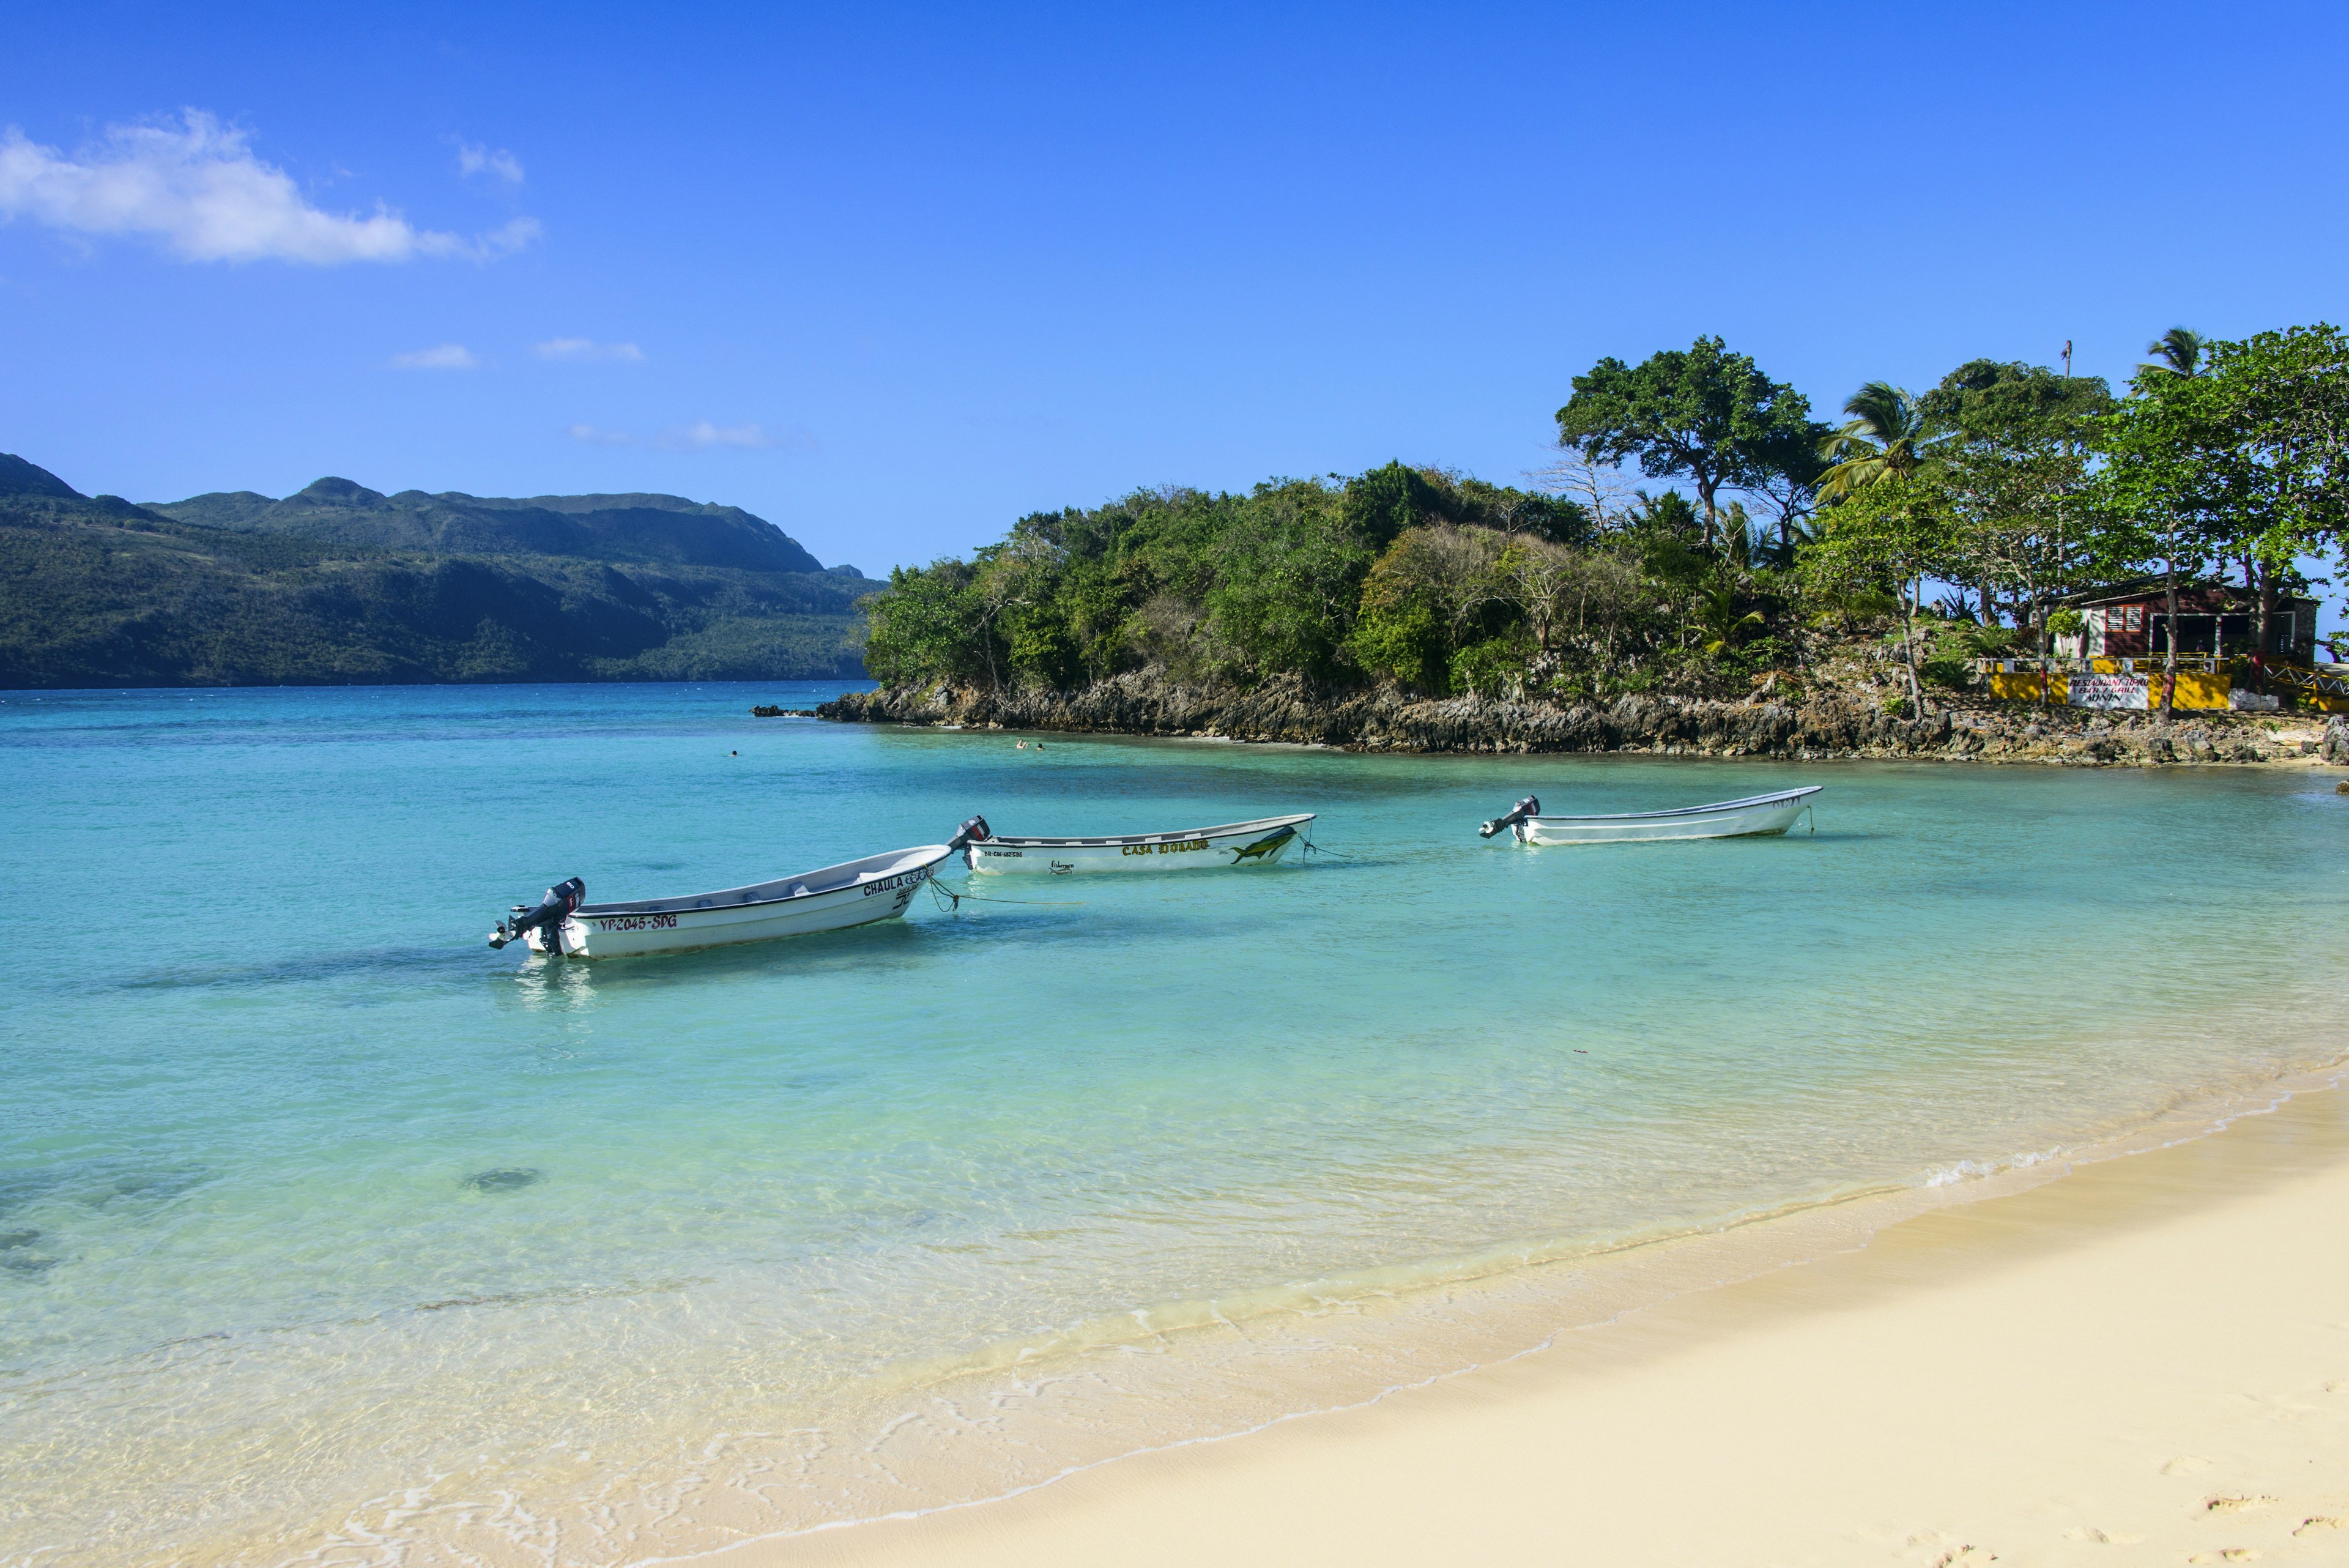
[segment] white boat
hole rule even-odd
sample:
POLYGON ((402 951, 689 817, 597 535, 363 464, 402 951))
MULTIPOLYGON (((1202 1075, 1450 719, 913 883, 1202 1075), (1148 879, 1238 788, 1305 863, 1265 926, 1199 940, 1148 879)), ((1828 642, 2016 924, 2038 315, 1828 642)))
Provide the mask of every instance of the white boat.
POLYGON ((1057 875, 1107 872, 1163 871, 1276 864, 1292 844, 1302 841, 1301 830, 1317 814, 1299 814, 1174 832, 1095 837, 1020 837, 992 835, 983 817, 973 817, 956 836, 970 869, 978 873, 1057 875))
POLYGON ((1537 799, 1529 795, 1509 813, 1481 826, 1480 836, 1489 837, 1505 829, 1512 830, 1518 842, 1536 846, 1697 839, 1785 834, 1811 807, 1810 799, 1825 786, 1809 786, 1762 795, 1679 809, 1638 813, 1578 815, 1542 815, 1537 799))
POLYGON ((869 924, 902 916, 917 889, 954 851, 952 845, 932 845, 895 851, 755 885, 682 897, 604 904, 585 903, 584 883, 574 877, 550 889, 535 910, 520 905, 488 938, 492 949, 522 938, 534 952, 582 959, 621 957, 761 940, 869 924))

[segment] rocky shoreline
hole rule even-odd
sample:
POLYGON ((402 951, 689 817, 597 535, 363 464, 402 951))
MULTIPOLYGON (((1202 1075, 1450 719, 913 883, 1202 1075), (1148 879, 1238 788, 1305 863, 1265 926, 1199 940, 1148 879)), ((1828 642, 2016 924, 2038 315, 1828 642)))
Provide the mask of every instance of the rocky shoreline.
POLYGON ((2178 713, 2163 732, 2159 713, 2104 712, 1998 702, 1963 693, 1949 693, 1931 714, 1913 721, 1835 691, 1736 701, 1658 695, 1626 695, 1609 702, 1419 697, 1390 686, 1320 692, 1292 678, 1246 691, 1189 686, 1141 671, 1071 691, 902 686, 845 695, 815 710, 823 720, 1032 731, 1192 737, 1327 745, 1371 753, 1643 753, 1666 755, 1882 758, 2062 764, 2349 763, 2349 721, 2310 714, 2178 713))

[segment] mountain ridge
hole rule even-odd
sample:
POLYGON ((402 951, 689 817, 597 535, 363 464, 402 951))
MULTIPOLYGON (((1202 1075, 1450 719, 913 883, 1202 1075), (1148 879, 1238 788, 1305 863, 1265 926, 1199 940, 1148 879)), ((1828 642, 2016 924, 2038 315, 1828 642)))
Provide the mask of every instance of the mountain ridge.
POLYGON ((326 476, 287 497, 276 500, 250 491, 211 493, 178 502, 145 503, 146 509, 183 522, 244 531, 280 533, 336 543, 449 555, 521 554, 738 567, 751 570, 819 574, 826 567, 781 528, 740 508, 650 493, 507 498, 411 490, 388 494, 337 476, 326 476))
POLYGON ((781 529, 740 508, 647 493, 510 499, 408 491, 389 495, 332 475, 282 499, 243 490, 140 506, 111 495, 88 496, 24 458, 0 453, 0 688, 806 678, 861 676, 864 624, 857 600, 880 587, 850 567, 826 568, 781 529))

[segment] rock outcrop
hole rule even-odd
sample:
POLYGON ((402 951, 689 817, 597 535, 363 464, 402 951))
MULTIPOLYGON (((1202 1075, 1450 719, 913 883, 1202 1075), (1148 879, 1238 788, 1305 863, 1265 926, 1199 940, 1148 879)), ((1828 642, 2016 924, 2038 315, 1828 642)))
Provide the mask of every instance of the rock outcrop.
POLYGON ((1034 731, 1212 737, 1413 753, 1640 752, 1720 756, 1912 757, 1955 761, 2033 761, 2076 764, 2297 760, 2321 752, 2325 760, 2349 763, 2349 725, 2335 716, 2321 733, 2303 724, 2226 714, 2181 715, 2164 731, 2158 714, 2112 714, 1986 702, 1961 695, 1916 721, 1840 691, 1815 691, 1797 700, 1725 701, 1659 695, 1628 695, 1605 702, 1419 697, 1390 686, 1322 691, 1291 677, 1246 691, 1188 685, 1143 670, 1069 691, 900 686, 843 696, 815 710, 820 718, 1034 731))

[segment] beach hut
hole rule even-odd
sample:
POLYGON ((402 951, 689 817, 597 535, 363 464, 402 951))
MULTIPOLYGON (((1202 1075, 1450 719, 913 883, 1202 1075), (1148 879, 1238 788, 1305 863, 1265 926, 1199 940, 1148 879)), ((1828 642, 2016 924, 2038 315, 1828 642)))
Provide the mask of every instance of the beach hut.
POLYGON ((2240 586, 2205 580, 2178 584, 2177 624, 2171 625, 2162 579, 2153 577, 2106 586, 2056 598, 2054 606, 2079 610, 2085 624, 2080 633, 2054 639, 2054 653, 2063 659, 2141 659, 2166 656, 2174 642, 2178 654, 2216 658, 2258 656, 2264 661, 2313 665, 2318 604, 2313 598, 2278 594, 2271 614, 2267 647, 2259 646, 2259 593, 2240 586))

